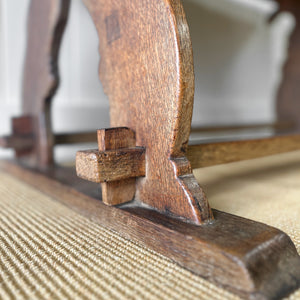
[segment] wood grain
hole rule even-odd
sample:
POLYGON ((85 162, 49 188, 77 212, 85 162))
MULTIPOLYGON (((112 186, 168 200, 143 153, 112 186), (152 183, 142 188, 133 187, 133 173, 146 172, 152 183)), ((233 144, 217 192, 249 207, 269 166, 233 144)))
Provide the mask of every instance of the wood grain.
POLYGON ((58 167, 43 174, 39 171, 27 170, 15 164, 1 161, 0 165, 1 169, 10 173, 64 204, 105 227, 118 232, 122 236, 154 250, 171 259, 180 265, 210 281, 246 299, 281 299, 300 287, 300 259, 294 246, 289 237, 281 231, 269 226, 225 213, 214 210, 215 220, 205 225, 197 226, 162 215, 156 211, 139 207, 132 203, 119 208, 106 206, 100 201, 82 193, 86 190, 90 195, 93 190, 97 189, 97 185, 76 178, 75 173, 70 170, 58 167))
POLYGON ((124 148, 115 150, 101 151, 96 150, 78 151, 76 157, 76 172, 79 177, 94 182, 101 183, 115 181, 130 178, 141 177, 145 176, 145 149, 141 147, 136 147, 134 148, 124 148))
POLYGON ((214 143, 195 145, 189 146, 187 156, 191 163, 193 169, 198 168, 227 163, 234 162, 242 160, 251 159, 272 155, 287 152, 299 150, 300 140, 300 135, 293 135, 287 136, 278 136, 262 139, 239 141, 234 141, 214 143))
POLYGON ((20 157, 26 155, 32 151, 35 142, 35 138, 33 128, 33 119, 29 116, 23 116, 11 119, 12 129, 12 134, 9 136, 4 136, 0 137, 0 147, 11 148, 15 150, 16 157, 20 157))
POLYGON ((187 150, 192 115, 194 91, 194 75, 192 50, 188 26, 183 8, 179 0, 161 0, 157 1, 147 0, 127 0, 121 1, 83 0, 87 7, 93 19, 99 36, 101 61, 99 69, 101 81, 110 102, 110 118, 112 127, 126 126, 136 132, 136 145, 146 149, 146 177, 137 179, 136 192, 136 198, 162 212, 183 218, 196 224, 200 224, 212 220, 212 214, 204 193, 193 176, 189 163, 183 168, 187 173, 184 182, 176 174, 179 168, 176 164, 178 158, 184 158, 187 150), (197 196, 188 191, 186 180, 197 190, 197 196))
MULTIPOLYGON (((119 161, 115 162, 115 165, 111 165, 111 171, 120 177, 117 180, 101 184, 102 194, 102 201, 108 205, 117 205, 131 201, 134 198, 136 190, 136 175, 143 176, 145 175, 145 149, 141 148, 136 153, 135 148, 132 152, 132 156, 127 156, 127 159, 122 161, 121 163, 123 167, 122 170, 115 170, 119 161), (118 175, 126 173, 126 176, 120 176, 118 175)), ((111 150, 120 151, 128 154, 128 147, 135 147, 136 141, 135 132, 127 127, 103 129, 97 131, 98 149, 100 151, 107 151, 111 150)), ((109 165, 102 165, 103 169, 109 165)), ((77 165, 77 158, 76 160, 76 167, 77 165)))
POLYGON ((34 123, 34 129, 36 141, 35 146, 31 154, 26 153, 26 160, 31 162, 36 165, 45 166, 53 163, 53 149, 54 141, 51 124, 50 107, 52 98, 57 89, 59 83, 58 62, 58 56, 61 40, 66 23, 68 15, 70 0, 49 0, 45 1, 37 0, 31 0, 28 17, 27 36, 27 46, 24 73, 23 84, 22 110, 23 114, 32 116, 34 123))

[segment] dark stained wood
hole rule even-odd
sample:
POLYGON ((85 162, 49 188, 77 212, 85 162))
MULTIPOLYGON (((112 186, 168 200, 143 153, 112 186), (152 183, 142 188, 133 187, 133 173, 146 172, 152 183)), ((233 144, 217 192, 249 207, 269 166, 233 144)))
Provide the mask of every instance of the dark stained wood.
POLYGON ((213 126, 192 126, 191 129, 191 133, 217 133, 227 131, 234 132, 232 131, 254 130, 273 129, 277 131, 290 131, 295 129, 295 123, 291 121, 283 121, 281 122, 268 123, 250 124, 233 125, 213 126))
POLYGON ((214 143, 195 145, 189 145, 187 156, 191 164, 193 169, 198 168, 227 163, 244 160, 257 158, 276 154, 298 150, 300 149, 300 135, 284 136, 280 136, 262 139, 239 141, 234 141, 214 143))
MULTIPOLYGON (((300 139, 298 135, 286 135, 282 136, 275 136, 267 138, 244 140, 215 142, 211 139, 209 143, 204 143, 196 145, 189 145, 187 155, 193 169, 215 165, 251 159, 288 152, 299 150, 300 139)), ((4 136, 0 137, 0 147, 7 148, 13 148, 17 151, 22 151, 31 150, 34 144, 34 139, 31 135, 19 136, 4 136)), ((77 141, 85 142, 92 141, 91 139, 94 134, 85 135, 83 132, 82 134, 71 134, 69 138, 67 134, 61 135, 58 139, 60 140, 59 144, 70 143, 75 143, 77 141)), ((138 167, 139 171, 136 168, 135 162, 128 162, 129 166, 133 167, 134 172, 133 177, 137 176, 138 172, 141 176, 145 176, 145 169, 138 167)), ((86 180, 97 181, 98 175, 91 170, 90 169, 90 174, 95 174, 86 177, 86 180)), ((88 152, 93 150, 79 152, 83 155, 87 155, 88 152)), ((137 149, 137 154, 138 154, 144 151, 137 149)), ((103 172, 105 172, 106 165, 101 165, 104 169, 103 172)), ((99 166, 95 159, 95 166, 99 166)), ((132 157, 133 159, 135 155, 131 152, 132 157)), ((142 155, 142 162, 145 158, 142 155)), ((111 166, 106 167, 110 170, 111 166)), ((144 162, 140 164, 144 166, 144 162)), ((110 165, 113 163, 109 162, 110 165)), ((87 166, 85 169, 88 170, 87 166)))
POLYGON ((97 135, 95 131, 91 132, 86 132, 66 133, 59 133, 54 135, 54 143, 55 145, 83 143, 95 143, 96 141, 97 135))
MULTIPOLYGON (((221 133, 225 131, 236 132, 234 131, 269 129, 275 129, 276 131, 289 132, 295 128, 295 124, 292 122, 278 122, 274 123, 258 124, 234 125, 212 126, 191 127, 191 133, 221 133)), ((70 144, 91 143, 95 143, 96 138, 97 134, 93 131, 94 132, 79 132, 59 133, 53 134, 54 140, 53 145, 66 145, 70 144)), ((7 136, 1 137, 0 135, 0 141, 2 141, 0 147, 15 148, 16 143, 6 144, 7 139, 15 140, 15 136, 7 136)), ((24 140, 25 148, 28 148, 29 143, 29 139, 27 137, 19 136, 18 139, 20 141, 24 140)), ((21 149, 22 147, 22 143, 17 143, 16 148, 21 149)), ((35 140, 33 140, 31 145, 33 148, 35 140)))
POLYGON ((27 137, 7 136, 1 136, 0 139, 0 147, 5 148, 13 148, 16 152, 21 151, 23 152, 27 150, 30 152, 34 144, 34 138, 29 136, 27 137))
POLYGON ((31 154, 26 153, 26 161, 30 161, 36 165, 45 166, 53 163, 53 148, 54 140, 51 128, 51 120, 50 111, 51 99, 57 89, 59 81, 58 70, 58 56, 61 40, 67 19, 70 1, 68 0, 49 0, 45 1, 37 0, 31 0, 28 17, 27 40, 27 47, 24 72, 23 87, 22 111, 24 115, 32 116, 34 123, 34 129, 36 141, 31 154))
POLYGON ((10 148, 10 144, 9 140, 10 136, 0 136, 0 147, 5 148, 10 148))
POLYGON ((94 150, 78 151, 76 157, 76 172, 79 177, 90 181, 99 183, 110 182, 125 179, 145 176, 145 149, 141 147, 136 147, 132 148, 122 148, 115 150, 100 151, 94 150))
POLYGON ((289 47, 287 55, 287 60, 284 67, 283 72, 282 80, 277 96, 277 113, 279 121, 293 121, 296 125, 299 132, 300 128, 300 84, 299 86, 300 78, 300 9, 300 0, 275 0, 280 4, 280 8, 277 14, 281 12, 290 12, 295 18, 296 22, 296 26, 291 36, 290 41, 289 47))
POLYGON ((137 179, 136 190, 136 198, 162 212, 169 213, 199 225, 212 219, 212 214, 204 193, 193 176, 192 171, 187 160, 185 166, 181 169, 181 164, 177 165, 178 159, 184 159, 187 149, 192 115, 194 91, 194 76, 191 41, 183 7, 179 0, 154 1, 150 0, 127 0, 121 1, 83 0, 87 7, 94 21, 100 39, 100 78, 110 102, 110 118, 112 127, 120 127, 125 126, 133 130, 136 134, 136 145, 146 149, 146 177, 137 179), (188 190, 187 186, 193 186, 193 190, 197 191, 196 196, 188 190), (183 181, 181 176, 186 176, 183 181), (177 173, 182 174, 178 178, 177 173))
MULTIPOLYGON (((285 131, 289 132, 294 129, 295 125, 293 122, 277 122, 275 123, 257 124, 235 125, 214 126, 210 126, 192 127, 191 129, 191 133, 215 132, 217 133, 225 131, 236 131, 249 130, 258 129, 256 130, 265 129, 275 129, 278 131, 285 131)), ((58 133, 54 134, 54 145, 78 144, 83 143, 95 143, 96 138, 97 134, 93 131, 89 132, 80 132, 72 133, 74 132, 64 133, 58 133)))
POLYGON ((100 201, 82 193, 83 189, 89 192, 97 187, 91 183, 73 177, 74 173, 57 168, 55 173, 50 172, 50 178, 39 172, 27 170, 15 164, 1 161, 0 165, 2 170, 6 171, 38 189, 58 201, 86 216, 105 227, 118 232, 124 237, 155 250, 196 274, 244 298, 255 299, 281 299, 300 287, 300 259, 294 246, 289 237, 281 231, 266 225, 218 211, 214 211, 215 220, 201 226, 197 226, 162 215, 156 211, 140 207, 137 203, 131 203, 119 208, 106 206, 100 201), (62 183, 68 181, 73 187, 62 183))
MULTIPOLYGON (((126 155, 130 153, 134 155, 127 156, 127 159, 120 161, 115 161, 115 165, 111 165, 111 171, 118 176, 117 180, 101 184, 102 194, 102 201, 108 205, 117 205, 131 201, 134 198, 136 190, 136 176, 145 176, 145 149, 141 148, 136 152, 139 149, 134 148, 129 151, 128 147, 135 147, 136 143, 136 139, 134 131, 126 127, 122 127, 118 128, 102 129, 97 131, 98 149, 100 151, 107 151, 111 150, 120 151, 126 155), (122 165, 121 170, 116 169, 120 164, 122 165), (120 174, 127 175, 125 176, 120 176, 120 174)), ((76 156, 76 168, 78 171, 78 162, 76 156)), ((107 166, 109 165, 105 165, 104 170, 107 166)))
POLYGON ((12 118, 12 136, 4 136, 0 137, 0 146, 6 148, 13 148, 15 151, 17 157, 24 155, 31 151, 34 145, 34 140, 35 142, 33 131, 33 119, 29 116, 22 116, 24 117, 12 118))
MULTIPOLYGON (((217 143, 211 142, 207 144, 189 145, 187 155, 193 169, 244 160, 257 158, 282 153, 299 150, 300 140, 300 135, 284 135, 260 139, 234 141, 218 142, 217 143)), ((78 174, 81 178, 95 182, 107 181, 114 180, 119 177, 122 178, 130 177, 145 176, 145 160, 143 148, 136 148, 126 149, 117 151, 99 152, 95 150, 79 151, 77 156, 78 174)), ((182 165, 178 170, 182 170, 181 173, 176 173, 177 177, 187 173, 189 169, 189 163, 186 159, 182 158, 176 161, 175 165, 182 165)))
POLYGON ((30 155, 34 148, 34 144, 36 143, 36 136, 34 132, 34 121, 32 117, 24 115, 24 116, 12 118, 11 123, 12 121, 12 135, 9 139, 10 144, 9 142, 10 148, 14 148, 16 157, 21 157, 25 156, 30 155))

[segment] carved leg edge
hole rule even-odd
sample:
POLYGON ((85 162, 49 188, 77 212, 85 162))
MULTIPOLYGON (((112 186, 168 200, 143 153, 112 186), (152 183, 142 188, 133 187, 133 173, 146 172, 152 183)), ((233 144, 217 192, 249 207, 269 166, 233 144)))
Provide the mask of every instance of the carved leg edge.
POLYGON ((137 190, 135 199, 147 205, 152 209, 157 211, 162 214, 174 218, 183 222, 199 226, 211 222, 213 219, 213 214, 205 194, 193 174, 189 161, 184 157, 177 159, 171 159, 165 162, 164 176, 148 176, 146 171, 145 177, 141 177, 137 179, 137 190))

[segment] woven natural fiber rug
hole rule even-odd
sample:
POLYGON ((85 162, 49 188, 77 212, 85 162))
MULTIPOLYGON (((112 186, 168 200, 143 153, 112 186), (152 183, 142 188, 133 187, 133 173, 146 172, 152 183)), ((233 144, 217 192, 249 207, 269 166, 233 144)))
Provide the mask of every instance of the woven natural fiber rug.
MULTIPOLYGON (((0 172, 0 299, 239 299, 239 298, 215 286, 175 264, 165 257, 121 237, 116 233, 102 227, 96 223, 7 174, 0 172)), ((290 235, 300 253, 300 151, 287 154, 249 161, 196 170, 195 174, 206 190, 212 207, 273 225, 285 231, 290 235)), ((300 299, 300 290, 290 297, 290 299, 300 299)))

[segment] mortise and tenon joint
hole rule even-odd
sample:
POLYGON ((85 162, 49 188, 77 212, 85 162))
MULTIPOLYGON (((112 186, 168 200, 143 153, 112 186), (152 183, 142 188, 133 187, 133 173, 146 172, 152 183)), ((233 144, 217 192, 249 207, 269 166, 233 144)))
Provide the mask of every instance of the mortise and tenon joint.
POLYGON ((98 141, 98 150, 78 151, 76 158, 76 167, 77 175, 82 178, 94 182, 101 183, 102 193, 102 199, 105 204, 110 205, 116 205, 128 202, 134 198, 135 192, 135 178, 145 176, 145 148, 141 147, 136 147, 135 133, 128 128, 124 127, 118 128, 102 129, 97 131, 98 141))

